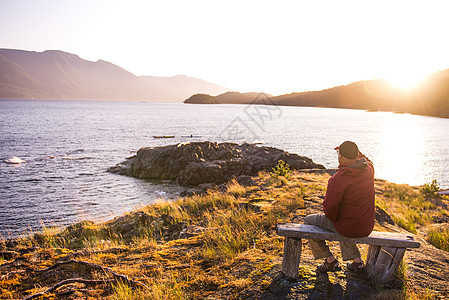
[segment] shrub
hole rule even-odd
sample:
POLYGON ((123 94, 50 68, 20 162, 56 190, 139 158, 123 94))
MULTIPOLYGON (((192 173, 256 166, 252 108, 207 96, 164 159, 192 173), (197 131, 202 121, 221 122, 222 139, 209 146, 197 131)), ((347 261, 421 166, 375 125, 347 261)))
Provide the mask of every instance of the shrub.
POLYGON ((282 176, 286 178, 288 178, 292 172, 289 165, 282 160, 280 160, 279 159, 278 164, 275 168, 271 169, 274 171, 270 173, 271 176, 276 178, 280 176, 282 176))
POLYGON ((420 192, 424 197, 429 198, 441 198, 441 195, 435 193, 439 191, 439 186, 436 179, 433 179, 431 182, 427 183, 426 182, 420 190, 420 192))

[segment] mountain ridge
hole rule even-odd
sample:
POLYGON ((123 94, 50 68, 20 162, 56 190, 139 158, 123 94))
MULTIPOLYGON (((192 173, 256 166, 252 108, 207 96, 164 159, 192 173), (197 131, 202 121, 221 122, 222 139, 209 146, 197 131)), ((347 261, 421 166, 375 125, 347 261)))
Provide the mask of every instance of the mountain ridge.
POLYGON ((401 112, 422 115, 449 118, 449 69, 445 69, 434 73, 430 75, 420 84, 410 89, 402 89, 394 86, 385 79, 378 79, 359 81, 318 91, 298 92, 276 96, 272 96, 262 93, 263 97, 258 96, 250 97, 251 93, 228 92, 215 96, 204 94, 196 94, 185 100, 184 103, 208 104, 264 104, 286 106, 298 106, 317 107, 340 108, 359 109, 401 112))
POLYGON ((48 50, 41 52, 11 49, 0 49, 0 99, 47 99, 70 100, 133 100, 179 102, 194 93, 204 92, 214 94, 220 94, 230 89, 185 75, 177 75, 172 77, 138 76, 110 62, 100 59, 95 62, 82 59, 77 55, 58 50, 48 50))

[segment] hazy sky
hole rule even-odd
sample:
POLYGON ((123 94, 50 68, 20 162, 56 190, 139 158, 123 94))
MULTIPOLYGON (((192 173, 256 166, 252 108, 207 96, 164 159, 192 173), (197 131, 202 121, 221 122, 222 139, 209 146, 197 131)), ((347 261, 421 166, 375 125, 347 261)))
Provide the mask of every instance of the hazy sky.
POLYGON ((449 1, 379 1, 308 0, 304 1, 240 1, 186 0, 178 1, 162 0, 158 1, 34 0, 0 0, 0 47, 38 51, 52 49, 74 53, 87 60, 103 59, 118 65, 137 75, 171 76, 181 74, 197 77, 240 91, 260 91, 276 94, 321 89, 365 79, 388 77, 408 82, 424 74, 449 68, 448 10, 449 1))

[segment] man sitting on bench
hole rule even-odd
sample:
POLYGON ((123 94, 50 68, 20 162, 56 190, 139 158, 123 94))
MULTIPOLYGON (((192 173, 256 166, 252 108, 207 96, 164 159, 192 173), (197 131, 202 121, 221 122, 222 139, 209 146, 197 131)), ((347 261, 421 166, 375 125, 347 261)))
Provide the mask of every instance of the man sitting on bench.
MULTIPOLYGON (((373 231, 375 210, 374 170, 372 162, 360 152, 356 144, 350 141, 346 141, 334 149, 338 151, 338 156, 339 166, 337 172, 329 180, 323 206, 324 214, 314 214, 306 216, 304 223, 318 226, 346 237, 356 238, 368 236, 373 231)), ((325 263, 318 265, 317 270, 322 273, 330 271, 337 271, 341 269, 337 260, 330 251, 325 241, 321 240, 309 240, 309 244, 315 259, 325 258, 325 263)), ((355 243, 340 242, 341 254, 344 261, 351 260, 354 262, 347 264, 348 269, 352 271, 360 271, 364 268, 360 253, 355 243)))

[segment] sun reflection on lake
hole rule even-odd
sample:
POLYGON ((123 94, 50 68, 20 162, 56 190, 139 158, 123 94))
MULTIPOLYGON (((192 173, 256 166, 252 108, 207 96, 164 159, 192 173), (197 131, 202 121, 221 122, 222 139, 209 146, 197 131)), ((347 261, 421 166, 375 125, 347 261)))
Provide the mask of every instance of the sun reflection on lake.
POLYGON ((424 160, 425 146, 426 148, 420 127, 416 122, 415 116, 409 115, 404 115, 398 118, 391 119, 383 125, 378 152, 375 156, 376 164, 381 167, 376 175, 377 178, 381 178, 398 183, 405 183, 414 184, 418 183, 418 175, 424 167, 425 159, 424 160))

